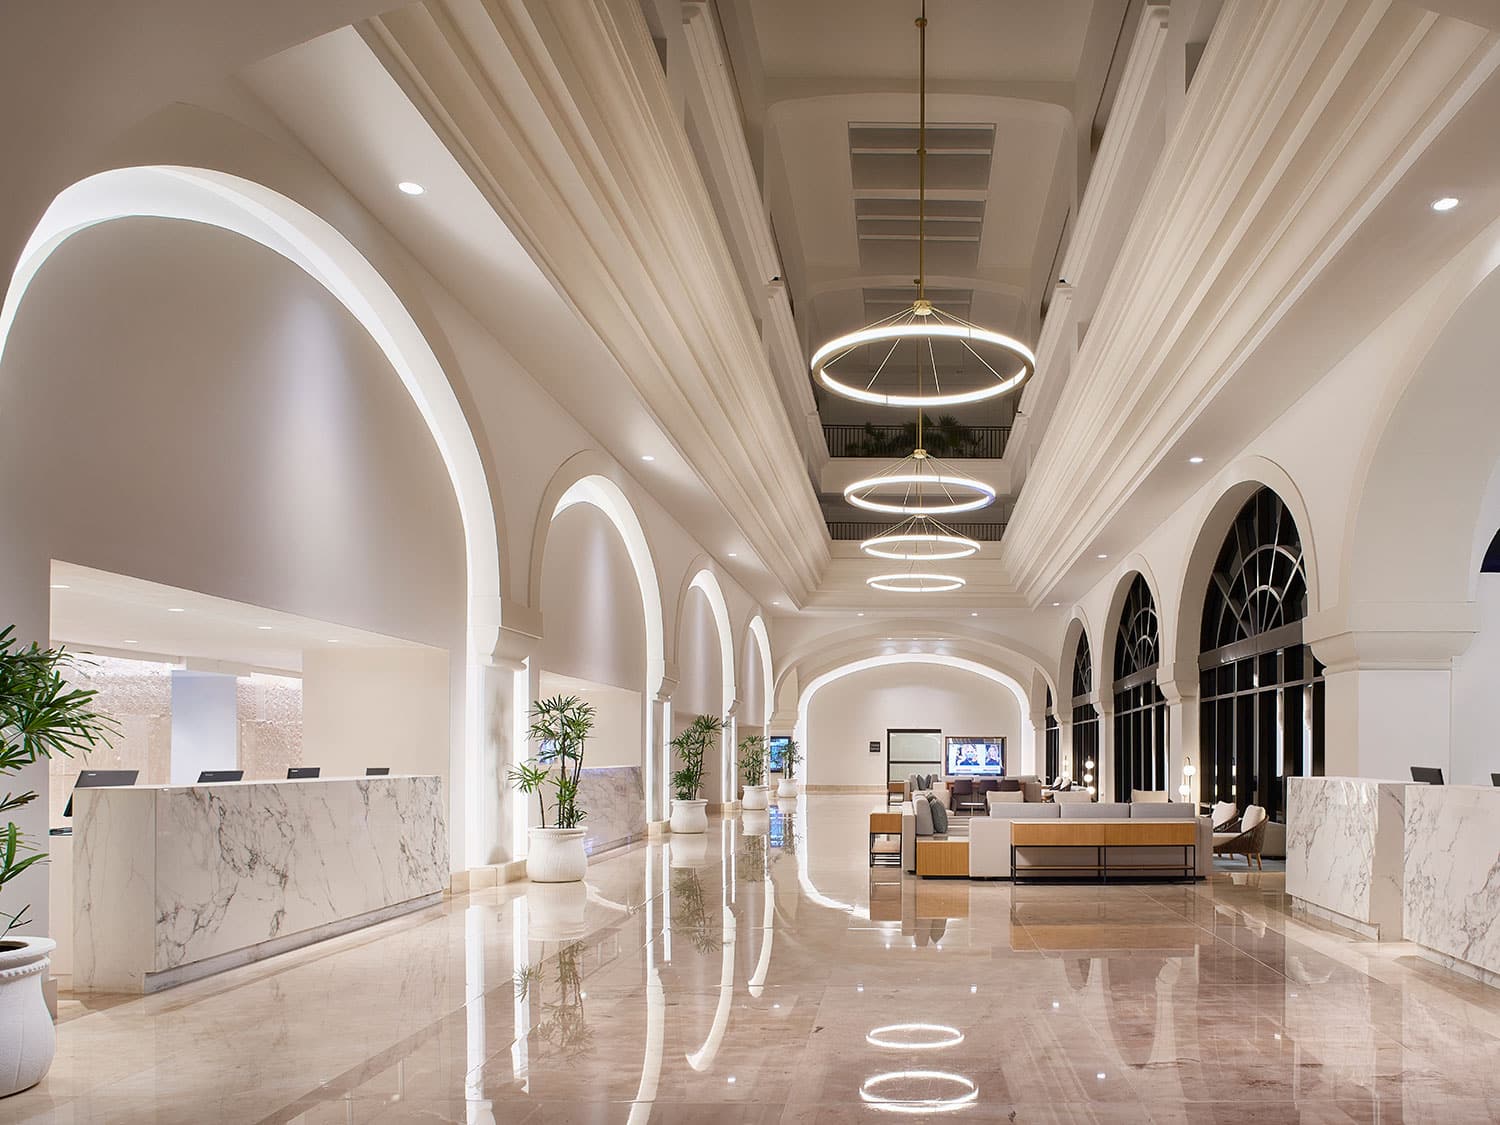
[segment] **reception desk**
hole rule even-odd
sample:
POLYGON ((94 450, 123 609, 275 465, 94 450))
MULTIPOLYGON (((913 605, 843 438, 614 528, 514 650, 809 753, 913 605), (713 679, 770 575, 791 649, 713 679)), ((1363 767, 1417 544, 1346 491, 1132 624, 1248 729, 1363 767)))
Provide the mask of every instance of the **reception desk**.
POLYGON ((1500 864, 1500 789, 1490 787, 1410 785, 1406 792, 1403 920, 1406 939, 1421 946, 1428 956, 1449 968, 1493 985, 1500 985, 1500 881, 1495 877, 1500 864))
POLYGON ((442 780, 434 776, 395 776, 76 790, 74 800, 73 875, 74 991, 151 992, 228 969, 436 903, 449 882, 449 866, 442 780))

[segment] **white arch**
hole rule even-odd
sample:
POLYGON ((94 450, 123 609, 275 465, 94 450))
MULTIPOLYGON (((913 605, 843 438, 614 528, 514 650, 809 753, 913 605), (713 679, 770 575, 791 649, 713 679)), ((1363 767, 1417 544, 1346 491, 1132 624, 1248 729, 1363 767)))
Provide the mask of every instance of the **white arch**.
POLYGON ((774 708, 774 693, 771 649, 767 629, 761 616, 757 614, 750 622, 748 628, 758 647, 762 669, 763 685, 763 710, 762 727, 768 732, 774 708))
POLYGON ((464 413, 430 344, 395 292, 369 261, 334 227, 297 202, 252 181, 208 169, 166 166, 112 169, 81 180, 59 194, 46 211, 20 256, 0 310, 0 358, 26 290, 51 254, 72 235, 96 225, 123 218, 148 217, 198 222, 243 236, 283 256, 316 280, 352 314, 377 344, 408 390, 441 454, 456 494, 465 538, 468 651, 465 655, 463 849, 466 867, 490 862, 482 796, 491 789, 483 783, 484 741, 480 712, 482 660, 494 649, 501 620, 499 528, 483 463, 464 413))
POLYGON ((859 672, 875 668, 903 664, 931 664, 971 672, 1006 687, 1017 700, 1020 718, 1020 737, 1022 746, 1033 745, 1035 736, 1030 716, 1029 698, 1023 685, 1011 676, 987 665, 959 657, 932 653, 894 653, 857 660, 826 672, 812 680, 803 690, 799 699, 794 735, 802 746, 807 747, 807 720, 810 703, 815 694, 830 683, 859 672))
MULTIPOLYGON (((688 589, 699 589, 707 598, 714 618, 719 645, 722 681, 721 714, 727 716, 737 699, 734 665, 734 643, 727 603, 717 579, 713 572, 705 568, 699 570, 690 581, 688 589)), ((737 796, 733 781, 734 762, 732 748, 734 739, 730 726, 726 723, 721 749, 721 793, 725 802, 733 801, 737 796)))
POLYGON ((559 498, 549 520, 554 520, 567 509, 579 504, 591 504, 609 519, 624 543, 639 587, 645 617, 646 663, 645 689, 642 701, 646 719, 643 786, 648 800, 648 818, 652 815, 656 769, 655 732, 652 726, 653 702, 661 691, 665 674, 664 629, 660 590, 653 560, 644 530, 632 505, 618 484, 603 475, 591 474, 576 480, 559 498))

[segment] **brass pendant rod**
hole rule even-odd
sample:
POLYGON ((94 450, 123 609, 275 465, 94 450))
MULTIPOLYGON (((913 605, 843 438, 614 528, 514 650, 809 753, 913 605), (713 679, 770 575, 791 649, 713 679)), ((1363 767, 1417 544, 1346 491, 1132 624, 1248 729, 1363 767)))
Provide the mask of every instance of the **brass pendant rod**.
MULTIPOLYGON (((919 134, 917 151, 919 179, 919 216, 917 300, 919 309, 925 300, 925 221, 926 111, 925 107, 926 89, 926 0, 922 0, 921 13, 916 23, 919 33, 919 134)), ((916 431, 916 447, 918 451, 923 450, 923 412, 919 402, 917 410, 916 431)), ((922 394, 921 358, 919 346, 917 354, 918 397, 922 394)))

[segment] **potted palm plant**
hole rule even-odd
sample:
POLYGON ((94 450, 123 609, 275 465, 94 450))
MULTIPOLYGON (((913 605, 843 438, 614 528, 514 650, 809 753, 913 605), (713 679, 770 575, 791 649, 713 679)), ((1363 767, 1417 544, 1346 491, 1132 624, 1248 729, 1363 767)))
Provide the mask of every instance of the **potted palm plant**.
POLYGON ((796 768, 801 759, 800 750, 797 742, 794 738, 788 740, 782 753, 783 769, 782 775, 778 782, 777 797, 796 797, 798 790, 795 778, 796 768))
MULTIPOLYGON (((113 721, 92 709, 96 691, 70 688, 64 675, 75 659, 66 650, 19 644, 11 626, 0 632, 0 774, 10 774, 54 754, 71 756, 108 742, 117 729, 113 721)), ((47 937, 11 935, 27 921, 28 904, 11 911, 9 902, 0 913, 0 1097, 15 1093, 38 1083, 50 1067, 55 1051, 55 1032, 41 986, 57 943, 47 937)), ((0 830, 0 889, 47 856, 12 820, 0 830)), ((37 800, 35 790, 0 796, 0 815, 37 800)))
POLYGON ((742 739, 739 745, 739 767, 744 780, 744 789, 742 797, 742 809, 746 811, 767 810, 769 803, 769 786, 764 782, 768 755, 768 749, 764 737, 758 734, 751 734, 742 739))
POLYGON ((707 828, 706 800, 700 798, 706 754, 713 740, 722 733, 724 725, 722 718, 710 715, 698 715, 671 743, 680 766, 672 775, 674 797, 669 825, 673 833, 705 833, 707 828))
POLYGON ((595 708, 574 696, 558 696, 534 702, 528 737, 539 743, 539 754, 511 768, 508 776, 515 789, 537 797, 540 823, 530 828, 527 862, 527 877, 538 883, 576 882, 582 880, 588 866, 582 824, 586 814, 577 802, 586 739, 594 724, 595 708), (550 824, 546 792, 550 786, 554 794, 550 824))

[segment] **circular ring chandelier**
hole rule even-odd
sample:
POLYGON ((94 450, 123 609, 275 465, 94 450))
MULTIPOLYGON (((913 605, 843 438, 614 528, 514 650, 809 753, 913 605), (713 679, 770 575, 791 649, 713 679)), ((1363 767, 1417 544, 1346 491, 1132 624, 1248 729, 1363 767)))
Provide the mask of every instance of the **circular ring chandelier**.
POLYGON ((996 497, 996 489, 986 482, 954 472, 920 448, 883 472, 851 483, 843 489, 844 500, 853 505, 869 511, 918 517, 949 515, 978 510, 992 504, 996 497), (881 499, 895 489, 902 491, 899 499, 881 499))
POLYGON ((982 549, 977 540, 959 534, 938 520, 925 516, 911 516, 882 533, 861 542, 860 547, 863 552, 875 558, 916 562, 935 562, 971 557, 982 549))
POLYGON ((953 591, 961 588, 967 584, 962 577, 937 573, 903 572, 872 576, 866 579, 866 584, 874 589, 899 593, 936 593, 953 591))
POLYGON ((1019 388, 1034 372, 1036 360, 1030 349, 1013 338, 944 313, 925 300, 918 300, 897 316, 828 341, 814 355, 810 364, 816 378, 829 390, 845 398, 876 405, 896 407, 936 407, 969 404, 990 400, 1019 388), (961 343, 960 356, 965 352, 985 370, 986 377, 977 388, 953 390, 954 373, 949 375, 950 390, 944 392, 938 367, 936 343, 954 341, 961 343), (874 388, 904 340, 915 348, 916 392, 882 391, 874 388), (832 366, 866 345, 887 343, 891 345, 862 388, 855 381, 856 377, 831 370, 832 366), (976 342, 1000 351, 992 363, 973 346, 976 342), (930 374, 932 389, 925 387, 930 374))

